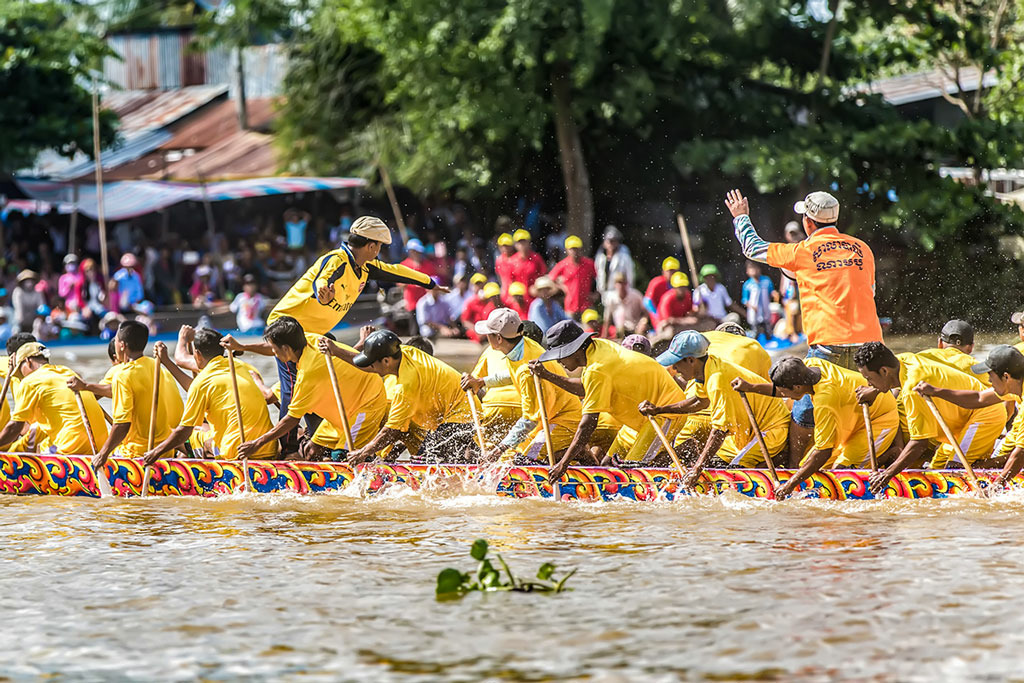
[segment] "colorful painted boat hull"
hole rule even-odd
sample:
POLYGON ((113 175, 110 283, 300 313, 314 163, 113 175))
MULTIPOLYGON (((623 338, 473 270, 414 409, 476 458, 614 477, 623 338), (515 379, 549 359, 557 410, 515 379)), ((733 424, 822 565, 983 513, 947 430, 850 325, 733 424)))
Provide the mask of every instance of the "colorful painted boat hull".
MULTIPOLYGON (((497 471, 469 465, 370 465, 353 468, 341 463, 277 462, 251 461, 247 466, 253 487, 259 494, 285 492, 303 495, 337 492, 347 489, 361 495, 374 495, 396 486, 444 492, 479 493, 521 498, 554 496, 546 467, 512 467, 497 471)), ((587 467, 569 469, 557 488, 562 499, 589 501, 631 500, 636 501, 672 500, 677 497, 734 491, 753 498, 773 498, 775 489, 766 470, 708 470, 691 492, 682 490, 676 470, 657 468, 624 469, 587 467)), ((88 457, 26 454, 0 454, 0 494, 100 497, 99 482, 88 457)), ((244 491, 245 486, 240 462, 201 460, 161 460, 154 466, 146 495, 211 497, 244 491)), ((882 498, 944 498, 971 490, 961 470, 947 471, 907 471, 894 478, 882 498)), ((867 488, 867 471, 833 471, 816 474, 800 486, 804 496, 832 500, 865 500, 875 498, 867 488)), ((145 471, 140 460, 113 458, 103 468, 115 497, 141 497, 145 471)), ((993 479, 996 472, 977 472, 980 479, 993 479)), ((793 471, 779 470, 780 480, 788 479, 793 471)), ((1017 485, 1024 485, 1024 478, 1018 478, 1017 485)))

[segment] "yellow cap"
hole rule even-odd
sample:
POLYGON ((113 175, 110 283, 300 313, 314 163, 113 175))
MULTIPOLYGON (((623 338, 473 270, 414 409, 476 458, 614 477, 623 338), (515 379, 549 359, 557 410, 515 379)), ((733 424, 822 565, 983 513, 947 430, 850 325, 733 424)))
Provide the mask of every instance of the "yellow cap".
POLYGON ((688 287, 690 283, 687 275, 681 271, 677 271, 671 276, 670 283, 672 288, 688 287))
POLYGON ((496 296, 500 296, 501 290, 500 285, 494 282, 488 282, 484 287, 482 291, 483 298, 488 299, 492 298, 496 296))
POLYGON ((668 257, 663 260, 662 265, 662 271, 676 271, 680 270, 680 263, 678 259, 674 257, 668 257))
POLYGON ((526 285, 521 282, 514 282, 509 285, 508 292, 510 296, 525 296, 526 292, 526 285))
POLYGON ((581 238, 575 235, 571 235, 565 239, 564 245, 567 250, 575 248, 582 248, 583 244, 581 238))
POLYGON ((582 313, 581 320, 584 324, 600 320, 600 314, 596 310, 592 309, 587 309, 582 313))
POLYGON ((514 241, 512 235, 508 233, 503 233, 498 236, 497 243, 500 246, 509 246, 513 245, 514 241))
POLYGON ((471 276, 470 281, 471 284, 486 283, 487 281, 486 276, 480 273, 476 273, 471 276))
POLYGON ((520 228, 515 231, 512 236, 514 242, 523 241, 521 240, 530 241, 532 238, 530 232, 524 229, 520 228))
POLYGON ((26 359, 38 356, 43 356, 49 359, 49 352, 45 346, 38 342, 31 342, 22 345, 16 352, 15 363, 15 368, 19 367, 26 359))

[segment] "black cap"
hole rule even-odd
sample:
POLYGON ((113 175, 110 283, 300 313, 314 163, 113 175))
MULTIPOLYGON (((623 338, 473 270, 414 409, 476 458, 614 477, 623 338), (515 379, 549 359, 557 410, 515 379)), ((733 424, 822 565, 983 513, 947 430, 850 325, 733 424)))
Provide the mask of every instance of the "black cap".
POLYGON ((571 355, 581 348, 593 335, 584 331, 575 321, 567 320, 555 324, 545 333, 544 344, 548 350, 537 359, 542 362, 562 359, 571 355))
POLYGON ((788 389, 798 385, 812 386, 821 380, 821 369, 806 366, 801 360, 795 357, 787 357, 776 362, 770 371, 769 376, 773 384, 788 389))
POLYGON ((956 345, 974 345, 974 329, 972 325, 966 321, 953 319, 947 322, 943 327, 940 333, 940 338, 944 343, 956 345))
POLYGON ((1024 354, 1009 345, 1000 345, 995 347, 990 351, 986 360, 973 366, 970 370, 977 374, 992 372, 999 374, 1008 374, 1015 378, 1024 378, 1024 354))
POLYGON ((398 336, 389 330, 379 330, 372 333, 366 338, 362 351, 354 357, 352 362, 356 367, 365 368, 384 358, 393 357, 399 354, 401 344, 398 336))

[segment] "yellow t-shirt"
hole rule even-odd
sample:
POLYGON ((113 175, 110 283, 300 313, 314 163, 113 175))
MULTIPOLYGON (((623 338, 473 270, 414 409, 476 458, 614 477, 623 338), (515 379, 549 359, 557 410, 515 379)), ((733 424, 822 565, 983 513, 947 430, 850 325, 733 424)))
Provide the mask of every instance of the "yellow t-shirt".
MULTIPOLYGON (((524 349, 523 356, 518 362, 505 357, 506 364, 520 398, 523 416, 538 425, 524 442, 529 443, 542 430, 540 404, 533 375, 529 370, 529 362, 538 358, 544 352, 544 348, 533 340, 523 337, 524 349)), ((563 426, 574 433, 582 417, 580 398, 546 381, 540 381, 548 420, 551 426, 563 426)), ((545 367, 555 374, 565 377, 566 373, 563 367, 557 362, 548 362, 545 367)))
MULTIPOLYGON (((219 449, 219 457, 226 459, 237 459, 237 447, 242 442, 237 420, 228 359, 223 355, 211 360, 195 377, 188 391, 181 421, 182 426, 199 427, 207 420, 211 425, 214 442, 219 449)), ((235 368, 246 440, 252 440, 266 433, 273 427, 264 397, 247 372, 240 372, 235 368)), ((253 459, 270 459, 277 454, 277 441, 272 441, 254 454, 253 459)))
MULTIPOLYGON (((710 354, 705 365, 705 382, 696 384, 696 396, 708 399, 711 416, 711 424, 713 428, 730 433, 738 444, 746 444, 756 437, 748 418, 739 393, 732 388, 731 382, 738 377, 755 384, 766 381, 753 372, 710 354)), ((751 393, 747 396, 760 428, 764 432, 774 428, 787 426, 790 419, 790 413, 783 399, 751 393)))
POLYGON ((757 341, 748 337, 717 331, 710 331, 702 333, 710 342, 709 353, 751 371, 765 379, 769 377, 772 362, 769 354, 757 341))
POLYGON ((106 372, 103 377, 98 383, 101 384, 111 385, 114 377, 119 370, 124 366, 118 363, 119 364, 113 364, 106 372))
MULTIPOLYGON (((912 353, 901 353, 896 356, 901 364, 899 401, 903 404, 906 414, 908 435, 911 440, 928 441, 944 440, 943 432, 923 397, 912 389, 921 381, 946 389, 981 392, 985 388, 976 378, 953 367, 912 353)), ((971 422, 1006 423, 1006 411, 1001 403, 973 411, 940 399, 933 399, 939 413, 955 435, 971 422)))
POLYGON ((392 394, 392 403, 386 424, 387 428, 405 431, 414 423, 428 430, 436 429, 441 423, 457 423, 466 424, 473 421, 467 396, 460 386, 461 376, 456 370, 442 361, 413 347, 401 345, 402 358, 392 394))
POLYGON ((283 316, 291 316, 299 322, 306 333, 324 334, 336 326, 347 313, 363 290, 368 279, 380 281, 420 285, 429 288, 434 286, 429 276, 401 265, 390 264, 375 260, 362 267, 357 266, 354 258, 348 248, 344 247, 328 252, 316 260, 305 273, 278 302, 267 318, 268 325, 283 316), (334 299, 327 304, 321 304, 316 295, 317 289, 325 284, 333 287, 334 299))
MULTIPOLYGON (((519 407, 521 403, 520 395, 514 383, 506 386, 487 387, 482 403, 485 409, 491 407, 519 407)), ((506 367, 505 355, 487 345, 480 356, 478 361, 472 372, 473 376, 481 379, 506 367)))
MULTIPOLYGON (((311 412, 326 420, 341 431, 342 425, 324 354, 319 351, 317 343, 321 336, 306 333, 307 344, 298 361, 295 381, 288 413, 292 417, 299 418, 311 412)), ((334 366, 346 414, 350 425, 361 412, 381 416, 387 408, 387 399, 383 380, 379 375, 363 371, 340 359, 332 356, 334 366)), ((355 351, 350 346, 339 344, 348 351, 355 351)))
POLYGON ((646 399, 657 405, 663 405, 680 402, 685 398, 684 393, 670 376, 667 370, 650 357, 623 347, 619 344, 603 339, 594 339, 586 352, 587 362, 581 377, 585 393, 581 408, 583 414, 606 412, 616 421, 637 431, 648 421, 638 410, 639 404, 646 399))
POLYGON ((985 388, 992 387, 987 373, 973 373, 972 368, 977 362, 973 357, 953 347, 940 348, 933 348, 915 353, 918 356, 944 364, 966 373, 979 380, 985 388))
MULTIPOLYGON (((58 453, 68 455, 88 455, 93 453, 73 392, 67 386, 68 377, 73 373, 67 368, 46 364, 20 381, 16 398, 16 407, 11 418, 15 422, 35 423, 48 435, 50 444, 56 446, 58 453)), ((106 441, 108 434, 107 427, 99 405, 91 392, 83 391, 81 395, 97 449, 106 441)))
MULTIPOLYGON (((805 366, 821 370, 821 379, 814 387, 812 398, 814 419, 814 448, 818 450, 832 449, 841 446, 856 432, 864 426, 862 409, 857 399, 856 391, 858 387, 867 386, 867 382, 859 373, 848 370, 825 360, 814 358, 804 360, 805 366)), ((888 414, 894 423, 898 422, 896 399, 888 392, 881 392, 869 408, 870 419, 874 422, 888 414)))
MULTIPOLYGON (((139 457, 147 451, 151 414, 155 358, 144 356, 117 366, 111 383, 112 419, 114 424, 126 423, 130 425, 128 434, 118 449, 119 453, 127 457, 139 457)), ((161 443, 181 421, 183 405, 176 381, 166 368, 161 368, 159 392, 154 435, 154 444, 161 443)))

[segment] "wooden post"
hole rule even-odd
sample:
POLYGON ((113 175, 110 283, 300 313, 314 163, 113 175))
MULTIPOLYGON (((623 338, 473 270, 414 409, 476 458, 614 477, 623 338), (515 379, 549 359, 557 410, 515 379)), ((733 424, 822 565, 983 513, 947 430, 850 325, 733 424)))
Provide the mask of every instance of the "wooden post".
POLYGON ((93 149, 94 153, 98 227, 99 229, 101 270, 103 277, 104 292, 110 279, 105 215, 102 161, 99 125, 99 104, 97 84, 94 76, 93 82, 92 103, 93 137, 93 149))

